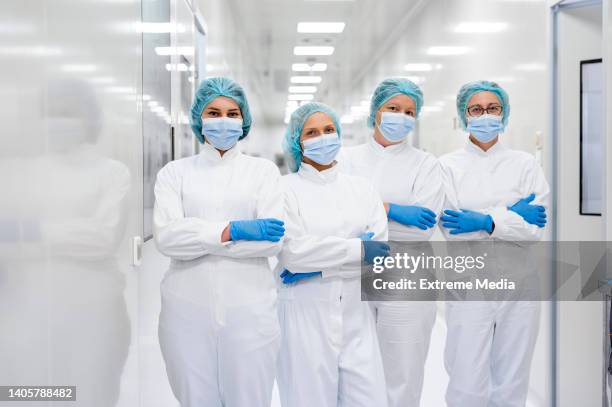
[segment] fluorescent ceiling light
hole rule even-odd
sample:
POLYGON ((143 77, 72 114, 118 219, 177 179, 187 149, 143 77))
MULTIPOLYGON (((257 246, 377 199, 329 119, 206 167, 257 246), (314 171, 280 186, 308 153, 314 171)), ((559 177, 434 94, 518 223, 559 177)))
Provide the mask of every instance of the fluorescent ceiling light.
POLYGON ((433 69, 433 65, 428 63, 412 63, 404 65, 404 70, 411 72, 425 72, 432 71, 433 69))
POLYGON ((313 100, 314 96, 315 95, 309 94, 291 94, 287 96, 290 101, 306 101, 313 100))
POLYGON ((457 33, 495 33, 503 31, 508 28, 508 24, 504 22, 461 22, 456 26, 454 31, 457 33))
POLYGON ((290 86, 289 88, 289 92, 292 93, 314 93, 318 90, 316 86, 290 86))
POLYGON ((303 84, 316 84, 321 82, 323 77, 319 76, 292 76, 290 80, 292 82, 290 83, 303 84))
POLYGON ((334 46, 294 46, 294 55, 315 56, 321 56, 332 55, 334 51, 334 46))
POLYGON ((469 48, 464 46, 432 46, 427 49, 426 53, 429 55, 444 56, 459 55, 466 54, 469 50, 469 48))
POLYGON ((342 33, 345 27, 345 22, 298 22, 297 29, 298 33, 342 33))
POLYGON ((322 72, 327 70, 327 64, 325 63, 317 63, 310 65, 312 64, 302 63, 296 63, 292 64, 292 70, 298 72, 322 72))

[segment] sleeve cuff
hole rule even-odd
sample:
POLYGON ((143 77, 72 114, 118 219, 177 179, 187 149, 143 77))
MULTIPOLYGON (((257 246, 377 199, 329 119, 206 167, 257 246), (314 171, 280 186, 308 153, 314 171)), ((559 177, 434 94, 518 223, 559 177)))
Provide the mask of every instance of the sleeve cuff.
POLYGON ((223 231, 229 223, 229 221, 223 221, 219 222, 211 222, 207 225, 203 229, 201 233, 201 240, 204 247, 209 249, 220 248, 228 245, 234 243, 231 241, 225 242, 221 242, 221 236, 223 231))
POLYGON ((504 207, 496 207, 486 212, 493 218, 494 227, 493 232, 489 235, 494 238, 500 238, 506 234, 505 231, 508 217, 511 216, 508 212, 508 209, 504 207))
MULTIPOLYGON (((345 265, 337 268, 322 270, 322 278, 339 277, 344 277, 346 273, 346 270, 360 270, 361 265, 362 251, 361 239, 357 238, 350 239, 347 239, 347 245, 346 256, 344 262, 345 265)), ((355 275, 359 275, 359 272, 357 271, 355 275)))
POLYGON ((362 254, 362 240, 358 238, 347 239, 347 251, 346 255, 347 255, 345 263, 352 264, 361 264, 362 254))

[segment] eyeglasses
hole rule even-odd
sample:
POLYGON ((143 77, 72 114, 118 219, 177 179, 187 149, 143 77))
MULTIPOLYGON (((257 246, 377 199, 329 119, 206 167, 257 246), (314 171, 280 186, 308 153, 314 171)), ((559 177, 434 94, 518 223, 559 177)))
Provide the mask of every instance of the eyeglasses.
POLYGON ((467 108, 468 115, 472 117, 477 117, 482 115, 486 112, 487 114, 494 115, 498 116, 502 114, 503 109, 501 105, 496 104, 492 104, 485 108, 479 105, 474 105, 467 108))

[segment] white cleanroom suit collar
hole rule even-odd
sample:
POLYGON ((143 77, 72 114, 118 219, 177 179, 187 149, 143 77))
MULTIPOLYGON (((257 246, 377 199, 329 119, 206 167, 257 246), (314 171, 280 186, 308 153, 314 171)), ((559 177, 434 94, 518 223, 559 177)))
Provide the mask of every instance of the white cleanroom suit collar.
POLYGON ((203 143, 199 155, 211 163, 227 163, 234 160, 234 159, 242 154, 239 148, 238 144, 226 151, 223 155, 209 143, 203 143))
POLYGON ((486 151, 482 150, 480 147, 475 144, 468 138, 465 144, 466 151, 477 154, 484 157, 487 156, 491 156, 499 152, 508 150, 504 143, 499 140, 492 146, 486 151))
POLYGON ((338 175, 338 166, 337 164, 327 169, 320 171, 315 168, 311 165, 306 163, 302 163, 298 172, 299 175, 304 178, 317 183, 324 184, 330 183, 336 180, 338 175))
POLYGON ((377 142, 373 136, 368 139, 367 144, 370 150, 376 154, 384 156, 387 155, 395 155, 400 153, 407 149, 412 149, 412 146, 408 143, 407 139, 406 139, 399 143, 385 147, 381 145, 377 142))

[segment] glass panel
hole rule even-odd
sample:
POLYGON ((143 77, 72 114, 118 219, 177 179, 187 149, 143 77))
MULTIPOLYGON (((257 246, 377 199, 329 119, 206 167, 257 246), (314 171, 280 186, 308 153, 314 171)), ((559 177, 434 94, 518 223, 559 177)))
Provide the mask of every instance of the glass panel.
POLYGON ((581 176, 580 215, 602 215, 604 166, 603 157, 603 77, 602 64, 601 60, 581 61, 581 176))
POLYGON ((171 71, 170 67, 171 59, 168 52, 162 51, 169 48, 171 43, 170 30, 170 0, 143 0, 142 4, 143 26, 143 152, 144 156, 143 181, 143 234, 146 240, 152 237, 152 213, 154 202, 153 190, 157 172, 168 162, 173 159, 173 143, 171 131, 171 71))
POLYGON ((175 56, 176 72, 175 77, 177 81, 177 86, 175 90, 177 98, 175 100, 176 106, 172 107, 176 109, 176 127, 175 131, 178 144, 178 152, 180 152, 180 157, 185 157, 193 155, 195 151, 196 140, 189 124, 189 117, 194 91, 195 82, 194 78, 195 68, 195 50, 194 17, 189 5, 184 0, 176 1, 176 16, 177 32, 176 37, 177 55, 175 56))

